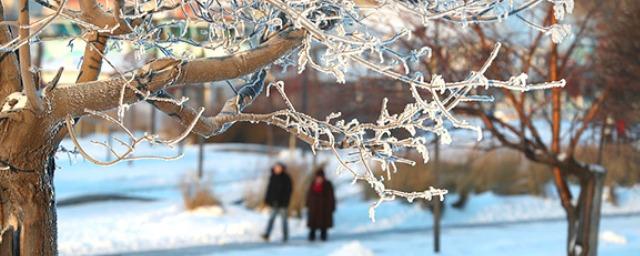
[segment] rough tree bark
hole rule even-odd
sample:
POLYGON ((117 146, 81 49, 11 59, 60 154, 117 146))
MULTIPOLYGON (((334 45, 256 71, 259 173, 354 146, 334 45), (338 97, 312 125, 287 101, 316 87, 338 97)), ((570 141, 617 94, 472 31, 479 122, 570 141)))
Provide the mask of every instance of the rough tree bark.
MULTIPOLYGON (((81 71, 76 84, 58 85, 55 79, 39 94, 33 82, 34 77, 31 72, 21 73, 19 69, 28 70, 30 65, 28 44, 16 52, 0 52, 0 100, 4 106, 10 106, 16 110, 0 112, 0 255, 57 255, 56 212, 53 180, 55 167, 53 156, 66 133, 64 125, 68 114, 77 119, 87 114, 85 109, 100 111, 116 108, 120 101, 119 93, 126 81, 122 78, 96 82, 102 62, 101 55, 109 35, 94 34, 87 45, 81 71), (10 95, 22 95, 14 99, 10 95)), ((249 74, 271 63, 300 45, 305 31, 288 29, 266 41, 258 48, 226 57, 201 59, 185 62, 167 59, 154 61, 141 68, 130 73, 132 87, 153 95, 168 87, 186 86, 190 84, 231 79, 249 74)), ((126 89, 124 103, 134 103, 144 99, 130 89, 126 89)), ((8 26, 0 25, 0 45, 12 40, 8 26)), ((153 105, 166 112, 173 109, 165 104, 153 105)), ((82 4, 93 8, 95 1, 83 0, 82 4)), ((21 31, 23 38, 29 36, 29 31, 21 31)), ((84 18, 90 23, 94 17, 89 15, 84 18)), ((0 1, 0 22, 2 17, 2 5, 0 1)), ((26 22, 27 15, 22 15, 22 22, 26 22)), ((118 30, 113 34, 127 32, 118 30)))
POLYGON ((12 252, 4 255, 56 255, 56 224, 55 201, 53 183, 54 165, 53 156, 55 145, 48 138, 46 129, 40 129, 42 116, 29 111, 16 119, 5 119, 0 122, 0 158, 4 167, 0 174, 0 196, 2 232, 3 239, 0 244, 2 252, 12 252), (8 237, 12 238, 7 241, 3 240, 8 237))
MULTIPOLYGON (((30 131, 41 124, 35 112, 27 111, 20 117, 5 118, 0 120, 0 255, 52 255, 56 253, 56 217, 54 207, 53 176, 54 164, 51 157, 52 147, 43 145, 42 141, 37 141, 44 133, 30 131), (10 160, 21 166, 29 166, 29 169, 13 168, 9 161, 9 154, 17 156, 10 160), (22 127, 22 123, 30 124, 22 127)), ((17 55, 13 52, 1 52, 0 57, 0 98, 3 99, 13 92, 22 91, 17 55)), ((10 31, 8 26, 0 26, 0 44, 4 44, 12 39, 10 31)), ((0 1, 0 22, 3 21, 4 12, 0 1)))

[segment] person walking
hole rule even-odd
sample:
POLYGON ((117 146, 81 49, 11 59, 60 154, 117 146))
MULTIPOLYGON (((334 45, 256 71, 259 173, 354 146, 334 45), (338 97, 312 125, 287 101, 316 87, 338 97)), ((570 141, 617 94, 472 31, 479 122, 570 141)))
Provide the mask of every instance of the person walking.
POLYGON ((316 237, 316 231, 320 229, 320 238, 322 241, 326 241, 328 237, 327 230, 333 226, 333 214, 336 208, 334 193, 334 189, 332 183, 325 178, 325 174, 323 169, 320 169, 315 172, 314 178, 310 186, 306 199, 306 205, 308 209, 308 214, 307 225, 310 230, 309 235, 309 240, 314 241, 316 237))
POLYGON ((270 235, 275 219, 279 213, 282 217, 283 241, 285 243, 288 239, 288 208, 292 192, 292 182, 290 176, 287 174, 285 165, 281 163, 276 163, 271 169, 271 174, 267 188, 265 199, 265 204, 271 207, 272 212, 269 218, 266 230, 262 237, 265 241, 269 240, 270 235))

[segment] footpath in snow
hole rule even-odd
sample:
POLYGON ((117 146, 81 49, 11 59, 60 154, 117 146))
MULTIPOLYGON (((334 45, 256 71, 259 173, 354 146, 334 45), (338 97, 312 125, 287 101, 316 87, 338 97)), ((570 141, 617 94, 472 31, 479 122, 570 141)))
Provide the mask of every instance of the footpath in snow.
MULTIPOLYGON (((360 185, 351 185, 349 177, 330 177, 336 185, 339 201, 335 219, 335 228, 330 231, 331 242, 310 244, 305 241, 307 231, 304 219, 290 219, 292 241, 284 246, 279 242, 280 230, 276 228, 270 244, 261 243, 260 235, 265 225, 268 213, 253 211, 234 203, 240 200, 248 186, 259 186, 258 181, 268 175, 268 169, 273 160, 264 154, 259 146, 231 145, 213 145, 206 148, 206 170, 216 194, 223 202, 223 206, 200 209, 192 212, 184 210, 178 185, 187 173, 196 169, 197 148, 187 147, 183 159, 176 161, 139 161, 132 164, 122 163, 110 168, 103 168, 66 155, 60 155, 58 161, 61 169, 56 174, 57 199, 63 201, 88 195, 114 194, 143 200, 128 200, 97 202, 65 206, 58 208, 59 248, 62 255, 130 254, 137 255, 206 255, 211 254, 234 255, 263 255, 270 252, 279 255, 428 255, 432 249, 432 217, 430 212, 418 206, 398 201, 383 204, 376 211, 376 222, 372 223, 368 217, 368 208, 371 202, 361 200, 360 185)), ((542 198, 530 196, 499 196, 489 193, 472 196, 467 207, 462 211, 447 207, 443 221, 443 255, 502 255, 506 252, 522 255, 562 255, 564 251, 565 227, 563 211, 556 197, 542 198)), ((600 255, 632 255, 640 249, 640 188, 620 189, 620 206, 604 205, 602 221, 600 255)), ((165 154, 176 154, 166 149, 142 148, 140 154, 153 151, 165 154)), ((446 202, 454 202, 456 195, 446 196, 446 202)), ((329 163, 328 173, 335 168, 335 163, 329 163)), ((331 156, 320 156, 327 160, 331 156)))

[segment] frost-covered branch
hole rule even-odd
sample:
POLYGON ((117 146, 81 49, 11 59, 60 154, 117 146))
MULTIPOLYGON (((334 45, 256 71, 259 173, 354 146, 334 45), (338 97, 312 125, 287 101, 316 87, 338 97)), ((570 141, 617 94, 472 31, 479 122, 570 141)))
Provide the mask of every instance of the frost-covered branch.
MULTIPOLYGON (((168 145, 173 145, 175 141, 179 141, 185 138, 184 134, 177 138, 167 141, 160 140, 157 135, 149 134, 146 133, 140 137, 136 137, 133 132, 128 129, 123 123, 103 113, 89 110, 85 110, 90 114, 108 121, 108 123, 114 124, 124 132, 128 137, 130 141, 129 143, 117 138, 113 138, 123 147, 127 149, 123 152, 118 152, 111 146, 103 142, 97 141, 91 141, 91 143, 104 147, 116 158, 108 161, 102 161, 95 158, 88 152, 84 148, 79 141, 73 127, 74 127, 74 120, 72 116, 68 115, 65 119, 65 124, 67 128, 67 131, 78 152, 87 160, 97 165, 106 166, 111 166, 123 161, 128 161, 148 159, 157 160, 174 160, 179 159, 182 155, 172 156, 159 156, 155 155, 143 156, 132 156, 137 146, 142 143, 152 143, 150 144, 160 143, 168 145)), ((202 114, 202 109, 199 114, 202 114)), ((190 131, 189 129, 186 133, 190 131)))
MULTIPOLYGON (((425 163, 429 158, 426 136, 434 133, 444 145, 452 142, 447 126, 475 131, 482 138, 480 128, 452 114, 461 102, 490 102, 494 97, 480 93, 490 88, 519 91, 537 90, 564 86, 564 80, 530 84, 526 73, 514 75, 505 80, 491 79, 487 71, 497 57, 501 44, 497 43, 485 62, 462 79, 447 82, 442 74, 432 74, 428 78, 418 71, 423 60, 431 58, 432 49, 427 46, 412 49, 397 42, 404 38, 409 39, 416 23, 399 19, 392 21, 398 29, 388 29, 376 22, 375 18, 392 19, 400 13, 407 13, 422 26, 428 27, 438 20, 462 25, 500 22, 513 16, 524 24, 551 36, 555 43, 568 33, 568 26, 556 24, 545 27, 525 14, 536 10, 545 3, 552 5, 555 17, 560 20, 573 9, 573 0, 378 0, 372 6, 349 0, 263 0, 229 1, 181 0, 168 2, 160 1, 116 1, 111 8, 101 6, 94 0, 80 0, 80 10, 67 9, 64 1, 35 0, 40 4, 56 12, 34 23, 29 23, 28 12, 19 19, 20 37, 2 41, 2 51, 12 51, 21 46, 21 63, 26 63, 29 43, 54 20, 65 20, 75 23, 84 30, 82 40, 87 42, 81 73, 76 84, 59 84, 53 82, 38 94, 35 86, 27 86, 27 98, 20 92, 12 92, 4 98, 0 118, 9 118, 25 109, 29 102, 37 102, 43 97, 46 107, 41 114, 51 119, 51 128, 67 124, 67 130, 82 155, 96 164, 109 165, 119 161, 135 159, 132 154, 137 144, 147 142, 172 146, 193 131, 204 136, 212 136, 222 133, 235 122, 261 122, 273 125, 293 134, 310 145, 313 151, 324 150, 333 152, 342 164, 340 168, 353 176, 354 181, 362 180, 371 185, 381 199, 371 209, 383 202, 399 197, 412 201, 418 197, 428 200, 445 195, 447 190, 430 188, 420 192, 405 192, 387 189, 383 182, 392 178, 398 164, 415 164, 412 160, 398 156, 398 151, 417 150, 425 163), (243 109, 262 93, 266 73, 272 65, 295 66, 300 73, 307 68, 327 74, 340 83, 361 75, 384 77, 403 82, 403 89, 414 98, 400 113, 390 113, 384 99, 377 121, 369 123, 356 120, 340 120, 341 113, 334 113, 321 120, 298 111, 288 98, 282 81, 270 84, 285 100, 286 108, 267 114, 244 113, 243 109), (78 142, 73 130, 73 120, 85 116, 92 116, 104 119, 116 125, 129 137, 130 143, 121 142, 126 152, 111 151, 117 159, 109 162, 99 161, 88 154, 78 142), (173 99, 165 89, 224 80, 240 79, 254 73, 235 96, 225 102, 221 112, 210 117, 185 106, 185 99, 173 99), (147 134, 137 138, 123 123, 123 117, 131 104, 145 101, 180 121, 186 128, 177 138, 162 141, 157 135, 147 134), (130 72, 123 72, 104 56, 107 42, 117 47, 123 44, 133 45, 137 61, 152 48, 164 56, 130 72), (184 45, 221 55, 208 58, 197 57, 191 52, 178 52, 175 47, 184 45), (107 80, 97 81, 102 61, 116 69, 115 76, 107 80), (117 118, 103 112, 118 108, 117 118), (377 163, 385 175, 375 172, 377 163)), ((31 77, 28 64, 22 68, 23 83, 28 83, 24 76, 31 77)), ((59 140, 65 131, 56 130, 55 141, 59 140)))
MULTIPOLYGON (((31 104, 31 107, 37 110, 42 110, 42 105, 40 97, 36 93, 37 88, 31 71, 31 62, 30 43, 23 43, 19 48, 19 58, 21 79, 23 84, 22 86, 22 90, 31 104)), ((18 20, 20 27, 18 32, 20 40, 27 41, 29 40, 30 34, 29 24, 30 20, 29 7, 28 0, 20 0, 19 6, 20 8, 18 20)))
POLYGON ((236 78, 248 74, 273 62, 296 47, 305 31, 297 30, 284 30, 255 49, 241 52, 229 56, 189 60, 161 59, 153 61, 139 69, 128 73, 123 76, 109 80, 74 84, 61 84, 46 94, 53 107, 53 116, 63 119, 69 114, 75 117, 86 115, 85 109, 91 109, 97 111, 104 111, 116 108, 123 104, 129 104, 144 100, 165 89, 178 86, 184 86, 196 83, 219 81, 236 78))
MULTIPOLYGON (((477 130, 480 139, 481 134, 479 129, 457 119, 449 113, 459 102, 482 101, 487 99, 470 97, 466 95, 470 90, 455 92, 442 100, 436 94, 431 102, 426 101, 413 83, 409 85, 415 102, 405 106, 404 112, 391 115, 387 108, 387 98, 383 103, 379 118, 375 123, 361 123, 356 119, 348 121, 338 120, 340 113, 331 114, 323 122, 303 113, 298 112, 288 99, 282 81, 269 85, 275 88, 285 101, 287 108, 270 114, 244 114, 239 111, 237 98, 227 101, 219 115, 200 120, 199 133, 209 137, 223 131, 234 122, 262 122, 279 127, 293 134, 310 145, 313 151, 326 150, 333 152, 339 158, 343 168, 353 175, 354 181, 361 180, 368 182, 380 197, 380 201, 375 204, 374 209, 382 202, 392 200, 397 197, 403 197, 410 201, 419 198, 430 200, 435 196, 442 197, 447 191, 433 188, 422 192, 405 192, 386 189, 383 181, 390 178, 397 170, 396 164, 416 164, 411 160, 399 157, 396 153, 410 149, 420 152, 425 163, 430 159, 425 135, 431 133, 438 135, 444 144, 449 144, 452 140, 444 124, 447 119, 457 127, 477 130), (386 173, 386 178, 378 176, 370 164, 376 161, 386 173), (350 159, 344 160, 337 150, 353 153, 350 159), (356 171, 358 164, 366 170, 363 174, 356 171), (399 130, 404 130, 408 135, 400 136, 399 130)), ((191 122, 194 117, 194 111, 181 106, 174 109, 170 114, 183 122, 191 122)), ((484 65, 475 74, 480 77, 488 68, 491 62, 498 54, 499 44, 484 65)), ((370 215, 373 219, 373 210, 370 215)))

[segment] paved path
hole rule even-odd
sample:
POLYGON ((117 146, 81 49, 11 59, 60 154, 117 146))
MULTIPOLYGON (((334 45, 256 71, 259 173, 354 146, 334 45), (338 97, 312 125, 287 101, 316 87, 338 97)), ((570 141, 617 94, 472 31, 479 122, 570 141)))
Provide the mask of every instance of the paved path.
MULTIPOLYGON (((220 245, 208 245, 170 249, 114 254, 117 255, 161 256, 180 255, 205 255, 213 253, 236 252, 240 252, 249 250, 266 249, 282 246, 280 241, 268 243, 260 242, 235 243, 220 245)), ((374 238, 394 234, 411 234, 422 233, 427 234, 427 232, 432 230, 432 227, 418 227, 416 228, 390 229, 358 233, 335 233, 330 236, 331 241, 354 240, 374 238)), ((481 228, 503 227, 515 225, 526 225, 542 223, 559 222, 565 222, 566 218, 545 218, 538 219, 484 223, 468 223, 443 225, 442 230, 470 229, 481 228)), ((287 244, 288 247, 294 247, 299 246, 304 247, 309 245, 305 237, 295 236, 287 244)), ((640 216, 640 212, 630 212, 632 213, 611 214, 602 215, 606 219, 623 218, 627 217, 640 216)))

